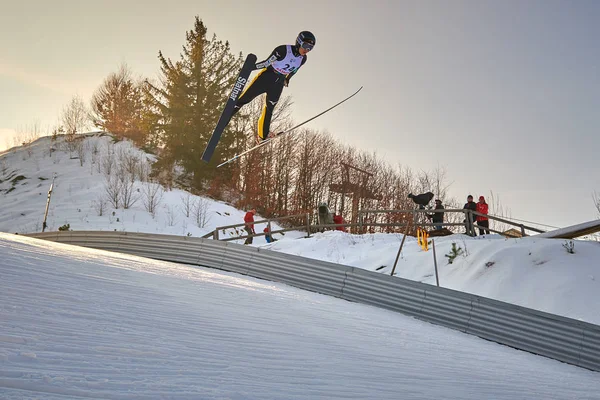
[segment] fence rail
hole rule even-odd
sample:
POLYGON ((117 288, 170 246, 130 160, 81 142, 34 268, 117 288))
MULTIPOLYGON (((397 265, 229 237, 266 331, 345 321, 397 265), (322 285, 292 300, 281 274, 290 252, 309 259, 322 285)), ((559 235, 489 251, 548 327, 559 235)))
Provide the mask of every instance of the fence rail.
POLYGON ((352 267, 226 242, 190 237, 118 232, 71 232, 34 233, 28 236, 63 243, 119 252, 157 259, 218 269, 288 284, 299 288, 394 311, 492 341, 595 371, 600 371, 600 326, 470 294, 352 267))
MULTIPOLYGON (((311 214, 307 213, 255 221, 255 225, 266 223, 271 234, 282 233, 300 230, 307 232, 308 238, 313 232, 317 232, 327 229, 345 228, 356 229, 357 233, 369 233, 369 227, 392 228, 404 229, 408 225, 427 227, 465 227, 465 233, 475 237, 478 226, 475 221, 477 216, 485 216, 489 219, 519 228, 522 236, 526 236, 526 231, 531 231, 537 233, 544 233, 545 231, 529 226, 491 215, 485 215, 471 210, 459 209, 430 210, 424 209, 398 210, 363 210, 359 211, 358 223, 330 224, 310 224, 311 214), (366 219, 369 214, 400 214, 411 215, 410 222, 370 222, 366 219), (464 216, 464 222, 450 222, 434 223, 424 222, 425 216, 442 212, 446 214, 456 214, 464 216), (273 230, 271 224, 275 222, 280 222, 295 219, 303 219, 303 224, 281 229, 273 230), (415 219, 420 219, 419 223, 415 223, 415 219)), ((213 232, 202 237, 211 237, 215 240, 229 241, 263 236, 267 233, 257 233, 250 235, 241 235, 233 237, 221 238, 219 233, 229 229, 244 227, 245 223, 217 227, 213 232)), ((485 229, 493 233, 504 234, 506 233, 489 227, 485 229)))

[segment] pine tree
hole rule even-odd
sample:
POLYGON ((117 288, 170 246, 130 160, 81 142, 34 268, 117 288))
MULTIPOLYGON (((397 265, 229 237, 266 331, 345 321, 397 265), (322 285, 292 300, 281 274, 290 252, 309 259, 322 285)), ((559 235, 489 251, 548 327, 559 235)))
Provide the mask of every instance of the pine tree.
MULTIPOLYGON (((237 57, 231 55, 229 43, 220 41, 214 35, 211 40, 207 39, 207 28, 200 19, 196 16, 193 30, 186 32, 186 41, 179 61, 174 63, 159 52, 162 76, 160 85, 148 84, 148 92, 154 97, 155 119, 160 126, 160 135, 164 148, 163 161, 157 165, 177 163, 189 174, 196 189, 202 189, 207 180, 214 176, 216 163, 206 164, 201 160, 201 155, 219 118, 227 97, 243 61, 241 54, 237 57)), ((235 152, 230 147, 233 142, 232 131, 225 132, 213 159, 218 161, 222 156, 223 151, 235 152)))

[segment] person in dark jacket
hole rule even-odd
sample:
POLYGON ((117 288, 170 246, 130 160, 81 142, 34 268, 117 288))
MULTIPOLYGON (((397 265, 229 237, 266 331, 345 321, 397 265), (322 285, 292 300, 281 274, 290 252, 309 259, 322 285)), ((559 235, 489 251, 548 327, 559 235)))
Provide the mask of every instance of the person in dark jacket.
MULTIPOLYGON (((255 234, 254 225, 254 216, 256 212, 256 209, 252 208, 254 209, 252 209, 246 213, 244 219, 245 225, 244 229, 245 229, 248 235, 252 235, 255 234)), ((249 245, 247 244, 252 244, 254 238, 250 236, 246 240, 244 244, 249 245)))
MULTIPOLYGON (((433 224, 440 224, 438 225, 434 225, 434 230, 438 230, 442 229, 442 225, 444 217, 444 213, 442 212, 436 212, 434 213, 428 214, 428 218, 431 219, 433 224)), ((444 207, 441 200, 436 198, 435 203, 435 210, 444 210, 444 207)))
MULTIPOLYGON (((325 202, 321 202, 318 207, 318 219, 319 225, 330 225, 334 223, 333 218, 332 212, 330 210, 327 203, 325 202)), ((329 228, 322 228, 321 232, 327 229, 332 229, 328 227, 329 228)))
POLYGON ((477 225, 479 225, 480 235, 490 234, 489 227, 489 220, 487 216, 488 213, 488 205, 485 200, 484 196, 480 196, 477 204, 476 205, 476 211, 481 214, 485 214, 486 216, 476 216, 477 225))
MULTIPOLYGON (((472 214, 468 214, 467 217, 464 222, 465 222, 466 226, 466 233, 469 235, 476 235, 474 228, 473 230, 473 225, 472 214)), ((477 206, 475 202, 473 201, 473 197, 472 195, 468 195, 467 200, 463 208, 464 209, 472 211, 477 211, 477 206)))

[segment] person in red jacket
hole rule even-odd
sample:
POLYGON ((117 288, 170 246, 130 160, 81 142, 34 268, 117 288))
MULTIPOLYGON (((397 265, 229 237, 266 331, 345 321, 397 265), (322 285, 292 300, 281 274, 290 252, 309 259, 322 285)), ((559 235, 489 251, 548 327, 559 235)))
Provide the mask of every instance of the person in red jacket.
MULTIPOLYGON (((257 210, 253 208, 245 214, 244 220, 245 224, 244 228, 248 235, 252 235, 255 234, 254 225, 254 216, 257 210)), ((252 244, 253 240, 253 237, 249 236, 246 240, 244 244, 252 244)))
MULTIPOLYGON (((333 219, 334 224, 341 225, 341 224, 345 224, 345 221, 342 216, 338 214, 334 214, 333 219)), ((339 226, 335 228, 337 229, 335 230, 344 231, 345 231, 345 227, 341 226, 339 226)))
POLYGON ((489 220, 487 216, 488 213, 488 205, 485 200, 484 196, 480 196, 478 202, 476 206, 476 211, 481 214, 485 214, 486 216, 476 216, 476 222, 479 227, 480 235, 490 234, 489 227, 489 220))

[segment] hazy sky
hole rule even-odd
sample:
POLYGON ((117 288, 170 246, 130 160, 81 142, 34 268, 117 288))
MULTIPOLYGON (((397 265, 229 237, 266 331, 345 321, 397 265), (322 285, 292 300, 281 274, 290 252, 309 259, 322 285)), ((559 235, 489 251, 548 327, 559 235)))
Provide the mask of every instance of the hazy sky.
POLYGON ((363 92, 342 107, 310 123, 309 127, 328 131, 339 140, 419 171, 445 167, 452 184, 450 193, 464 202, 467 194, 489 196, 491 190, 513 217, 559 226, 591 220, 597 216, 591 194, 600 188, 599 138, 600 116, 600 1, 504 0, 493 1, 311 0, 299 2, 223 0, 128 1, 47 0, 4 3, 0 17, 0 149, 5 148, 13 131, 38 122, 46 131, 56 124, 61 108, 77 93, 87 101, 103 79, 125 61, 137 75, 158 77, 158 51, 178 59, 187 31, 191 29, 196 14, 219 39, 228 40, 235 52, 254 53, 264 59, 276 45, 292 43, 300 30, 310 30, 317 36, 317 46, 284 93, 294 97, 294 116, 297 121, 314 115, 364 85, 363 92))

